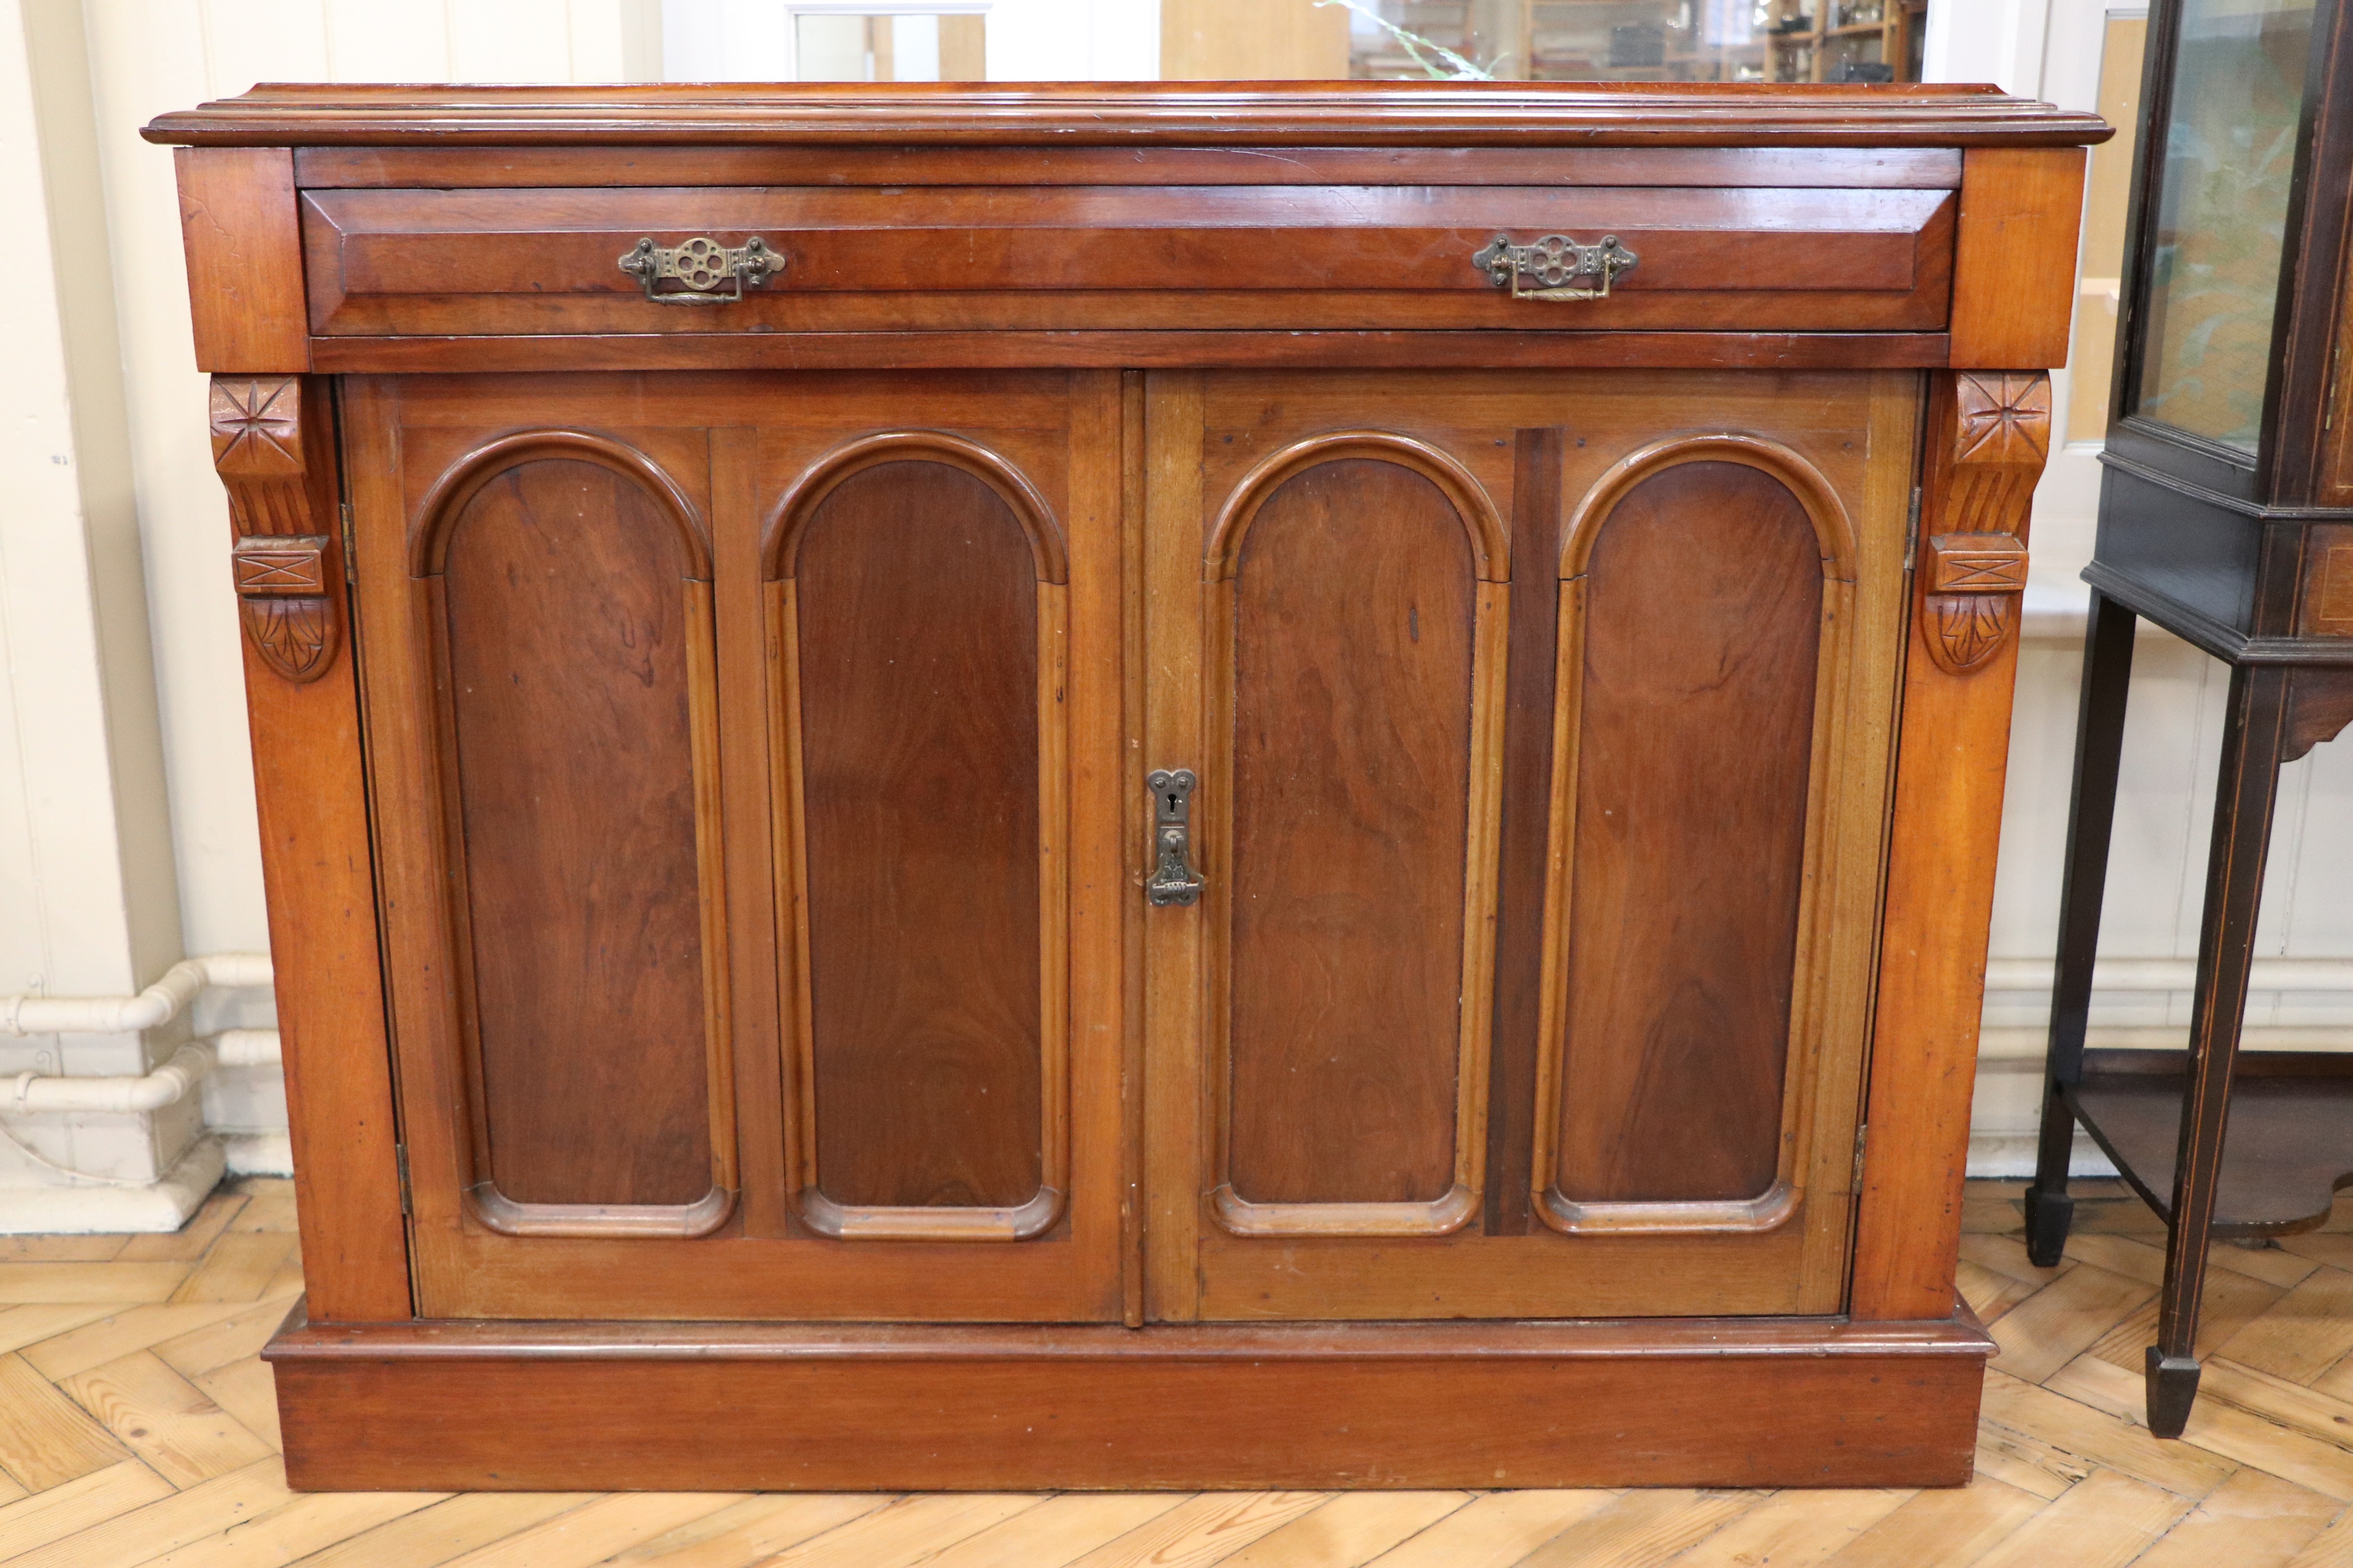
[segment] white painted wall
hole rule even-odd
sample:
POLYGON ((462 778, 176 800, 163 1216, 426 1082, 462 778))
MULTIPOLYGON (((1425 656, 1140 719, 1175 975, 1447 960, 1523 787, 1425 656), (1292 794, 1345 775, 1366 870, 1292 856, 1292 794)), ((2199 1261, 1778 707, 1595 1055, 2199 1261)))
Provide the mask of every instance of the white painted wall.
MULTIPOLYGON (((79 27, 52 6, 29 15, 14 0, 0 0, 0 205, 15 228, 10 287, 0 290, 0 342, 8 345, 0 387, 0 990, 113 993, 137 989, 180 956, 180 922, 136 514, 127 478, 126 426, 106 222, 79 27)), ((150 1181, 185 1156, 198 1133, 193 1105, 173 1117, 84 1116, 40 1120, 0 1117, 0 1185, 46 1180, 19 1149, 105 1179, 150 1181)), ((120 1033, 0 1039, 0 1072, 142 1073, 174 1042, 120 1033)))

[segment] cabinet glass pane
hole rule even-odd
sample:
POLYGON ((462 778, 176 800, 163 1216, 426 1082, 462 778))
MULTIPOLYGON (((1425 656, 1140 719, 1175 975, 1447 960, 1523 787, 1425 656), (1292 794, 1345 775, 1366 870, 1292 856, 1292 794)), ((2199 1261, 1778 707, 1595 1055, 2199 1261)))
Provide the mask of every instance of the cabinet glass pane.
POLYGON ((2156 208, 2137 408, 2142 416, 2252 453, 2257 447, 2314 6, 2291 0, 2189 0, 2184 5, 2156 208))
POLYGON ((1501 79, 1588 81, 1889 82, 1919 80, 1926 0, 1326 0, 1349 11, 1351 75, 1362 79, 1473 75, 1501 79))

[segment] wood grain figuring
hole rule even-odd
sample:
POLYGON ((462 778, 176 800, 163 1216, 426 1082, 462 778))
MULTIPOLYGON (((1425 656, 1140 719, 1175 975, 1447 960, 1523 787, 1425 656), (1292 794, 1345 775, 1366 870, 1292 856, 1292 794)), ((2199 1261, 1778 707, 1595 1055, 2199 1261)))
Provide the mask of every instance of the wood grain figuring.
POLYGON ((442 580, 456 782, 462 824, 468 923, 473 935, 474 1037, 481 1077, 491 1178, 504 1197, 524 1205, 692 1205, 712 1189, 704 963, 689 642, 695 633, 681 585, 692 570, 669 517, 639 487, 601 465, 543 459, 509 468, 475 493, 447 530, 442 580))
POLYGON ((1711 146, 1735 135, 1746 145, 1774 147, 2080 146, 2112 134, 2096 116, 2006 95, 1982 85, 1826 86, 1794 91, 1760 83, 1566 84, 1331 81, 1289 90, 1260 84, 1063 83, 911 89, 859 85, 460 88, 270 83, 241 96, 158 117, 142 134, 158 143, 332 146, 752 145, 1151 146, 1711 146))
POLYGON ((944 1490, 1028 1486, 1050 1474, 1065 1488, 1577 1486, 1612 1475, 1654 1484, 1959 1484, 1967 1480, 1980 1360, 1992 1347, 1975 1325, 1949 1320, 1858 1332, 1837 1321, 1701 1320, 1649 1328, 1626 1324, 987 1329, 763 1331, 680 1324, 622 1338, 560 1326, 422 1324, 407 1331, 289 1328, 268 1352, 279 1379, 290 1475, 297 1485, 538 1489, 593 1483, 623 1462, 646 1488, 861 1490, 894 1476, 944 1490), (542 1439, 519 1446, 501 1435, 529 1418, 542 1439), (348 1437, 364 1424, 388 1429, 360 1452, 348 1437))
POLYGON ((1024 527, 998 494, 972 476, 938 461, 902 460, 866 469, 840 483, 812 515, 799 542, 794 584, 807 916, 816 1178, 824 1197, 846 1206, 1018 1208, 1037 1195, 1044 1178, 1039 845, 1039 581, 1024 527))
POLYGON ((1398 464, 1356 458, 1320 464, 1284 481, 1260 507, 1240 545, 1233 606, 1228 1179, 1236 1194, 1250 1204, 1429 1204, 1451 1187, 1464 978, 1461 965, 1470 786, 1474 575, 1463 520, 1435 484, 1398 464))
POLYGON ((1498 912, 1491 1068, 1486 1230, 1491 1235, 1520 1235, 1528 1231, 1545 963, 1544 929, 1561 581, 1542 565, 1559 557, 1565 432, 1557 427, 1514 431, 1511 552, 1526 568, 1511 576, 1507 704, 1500 784, 1498 912))
MULTIPOLYGON (((316 1219, 322 1310, 277 1359, 295 1479, 402 1486, 1406 1486, 1418 1497, 1340 1506, 1269 1493, 1136 1516, 986 1499, 772 1530, 780 1500, 592 1500, 489 1535, 473 1514, 396 1533, 491 1558, 1026 1553, 1000 1527, 1034 1511, 1067 1557, 1368 1555, 1493 1486, 1959 1480, 1986 1340, 1954 1305, 1954 1237, 2024 500, 2044 452, 2040 354, 2063 332, 2085 117, 1970 88, 1432 84, 267 89, 149 128, 182 143, 195 305, 286 360, 211 364, 255 669, 326 709, 255 702, 274 917, 319 923, 290 939, 289 1068, 316 1219), (786 265, 733 305, 650 307, 615 258, 696 233, 766 235, 786 265), (1516 300, 1470 263, 1493 238, 1610 232, 1643 258, 1606 300, 1516 300), (1199 905, 1147 908, 1134 879, 1152 768, 1192 768, 1199 905), (300 374, 339 375, 333 416, 281 428, 273 403, 300 374)), ((277 1485, 269 1368, 233 1357, 298 1268, 276 1236, 105 1267, 84 1241, 0 1264, 0 1335, 128 1445, 109 1458, 187 1497, 82 1544, 80 1558, 361 1560, 332 1500, 184 1552, 183 1514, 258 1505, 277 1485), (136 1309, 68 1323, 49 1303, 89 1289, 136 1309), (254 1442, 214 1443, 205 1399, 254 1442)), ((2025 1458, 1975 1515, 1864 1499, 1832 1521, 1732 1496, 1594 1500, 1582 1539, 1504 1529, 1512 1558, 1791 1556, 1992 1538, 2043 1498, 2070 1505, 2028 1544, 2086 1541, 2084 1521, 2167 1480, 2077 1489, 2025 1458)), ((2016 1321, 2105 1403, 2121 1323, 2016 1321)), ((2260 626, 2290 626, 2299 520, 2274 531, 2260 626)), ((2299 670, 2291 739, 2316 743, 2353 701, 2299 670)), ((0 1473, 0 1557, 67 1558, 13 1532, 23 1479, 0 1473)), ((2327 1497, 2353 1496, 2327 1437, 2294 1461, 2327 1497)))
MULTIPOLYGON (((155 1359, 179 1372, 275 1450, 279 1435, 248 1397, 271 1373, 251 1356, 260 1339, 239 1320, 188 1331, 121 1314, 105 1280, 162 1247, 204 1269, 220 1238, 283 1221, 287 1182, 251 1177, 216 1193, 199 1221, 176 1237, 11 1237, 12 1256, 88 1258, 89 1300, 0 1315, 23 1353, 0 1360, 0 1551, 32 1568, 136 1561, 209 1565, 293 1561, 332 1568, 666 1561, 719 1568, 776 1558, 783 1568, 921 1555, 959 1568, 1191 1562, 1261 1536, 1239 1560, 1352 1568, 1480 1568, 1683 1550, 1688 1563, 1905 1563, 1995 1559, 2011 1568, 2052 1559, 2111 1563, 2148 1546, 2146 1510, 2111 1505, 2159 1493, 2181 1521, 2137 1562, 2158 1568, 2314 1568, 2341 1561, 2353 1524, 2342 1519, 2353 1463, 2334 1439, 2348 1421, 2346 1301, 2353 1297, 2346 1217, 2287 1243, 2332 1260, 2218 1246, 2216 1300, 2231 1303, 2195 1418, 2181 1442, 2156 1442, 2134 1420, 2137 1349, 2163 1252, 2139 1235, 2156 1223, 2120 1182, 2077 1183, 2085 1222, 2062 1269, 2030 1269, 2018 1238, 2018 1183, 1969 1184, 1969 1268, 2006 1350, 2093 1346, 2026 1379, 1991 1373, 1975 1430, 1977 1476, 1965 1489, 1613 1492, 1609 1490, 1139 1493, 1039 1498, 1031 1493, 800 1495, 365 1492, 308 1496, 287 1489, 276 1456, 221 1477, 174 1483, 110 1439, 96 1416, 125 1378, 82 1376, 110 1361, 155 1359), (114 1338, 94 1362, 70 1352, 96 1317, 114 1338)), ((1756 1324, 1717 1323, 1746 1347, 1763 1340, 1756 1324)), ((676 1324, 653 1337, 730 1334, 676 1324)), ((273 1329, 288 1297, 266 1305, 273 1329)))
MULTIPOLYGON (((1939 663, 1926 617, 1915 614, 1907 642, 1894 803, 1895 830, 1887 847, 1877 1003, 1866 1117, 1873 1132, 1864 1154, 1851 1307, 1856 1319, 1900 1318, 1949 1294, 1958 1244, 1959 1207, 2008 747, 2018 639, 2005 639, 1989 660, 1966 674, 1954 675, 1939 663)), ((1954 374, 1931 384, 1919 528, 1923 537, 1947 531, 1957 503, 1981 501, 1984 491, 1959 467, 1976 440, 1962 415, 1968 405, 1954 374)), ((2002 504, 1968 506, 1968 531, 2004 531, 2026 542, 2031 488, 2005 470, 1995 488, 2002 504)), ((2021 429, 2005 437, 2000 450, 2047 447, 2047 427, 2021 429)), ((2034 399, 2013 398, 2011 423, 2031 426, 2034 399)))
POLYGON ((409 374, 688 370, 865 370, 879 364, 907 368, 1176 369, 1257 365, 1336 369, 1490 368, 1506 358, 1514 368, 1611 367, 1803 370, 1943 367, 1948 341, 1937 331, 1812 332, 1748 330, 1588 332, 1413 330, 1317 331, 1061 330, 1034 322, 984 331, 953 330, 639 334, 584 337, 472 335, 457 331, 419 336, 312 339, 314 369, 323 374, 409 374))
POLYGON ((1737 464, 1692 461, 1643 479, 1615 507, 1592 545, 1584 584, 1577 727, 1569 965, 1556 1190, 1572 1201, 1742 1200, 1765 1194, 1778 1174, 1812 742, 1822 584, 1821 552, 1804 507, 1771 475, 1737 464))
POLYGON ((849 145, 831 147, 637 147, 621 156, 594 148, 299 148, 295 153, 296 184, 301 188, 552 187, 726 185, 1269 184, 1532 185, 1536 184, 1959 188, 1961 153, 1952 148, 1614 148, 1584 146, 1534 150, 1425 147, 1384 149, 1296 148, 1276 163, 1250 149, 1190 146, 968 148, 849 145))
MULTIPOLYGON (((1609 499, 1668 461, 1707 456, 1767 469, 1800 497, 1839 580, 1825 573, 1820 669, 1807 828, 1815 858, 1790 1017, 1781 1160, 1768 1203, 1585 1205, 1569 1239, 1554 1228, 1376 1231, 1336 1204, 1261 1230, 1239 1224, 1215 1173, 1216 1148, 1180 1151, 1175 1128, 1155 1145, 1154 1181, 1178 1184, 1155 1203, 1152 1257, 1201 1318, 1255 1321, 1838 1310, 1844 1300, 1856 1098, 1866 1032, 1896 640, 1905 615, 1904 542, 1919 388, 1912 378, 1515 373, 1507 382, 1435 372, 1374 374, 1233 372, 1206 378, 1203 413, 1155 402, 1154 419, 1167 421, 1166 506, 1208 534, 1213 575, 1226 521, 1249 510, 1234 498, 1260 475, 1284 471, 1292 451, 1377 426, 1448 456, 1516 525, 1497 529, 1492 554, 1526 569, 1527 537, 1516 529, 1573 497, 1580 527, 1609 513, 1609 499), (1523 433, 1561 420, 1556 478, 1539 474, 1523 433), (1696 406, 1740 436, 1666 437, 1696 406), (1202 1220, 1189 1246, 1165 1237, 1197 1208, 1202 1220)), ((1164 735, 1177 736, 1189 714, 1219 712, 1215 699, 1193 698, 1182 674, 1187 649, 1227 647, 1201 593, 1202 561, 1166 538, 1150 568, 1151 679, 1173 685, 1164 735)), ((1214 1006, 1222 974, 1213 956, 1186 975, 1155 970, 1168 994, 1148 1047, 1176 1079, 1187 1056, 1214 1049, 1213 1024, 1191 1040, 1161 1030, 1192 997, 1214 1006)), ((1523 1113, 1518 1186, 1558 1162, 1532 1159, 1535 1096, 1526 1065, 1515 1112, 1498 1041, 1490 1124, 1523 1113)), ((1504 853, 1496 876, 1538 878, 1537 921, 1550 894, 1551 794, 1535 800, 1535 847, 1504 853)), ((1492 990, 1505 985, 1516 905, 1487 893, 1502 918, 1492 990)), ((1517 776, 1501 742, 1477 772, 1510 798, 1517 776)), ((1153 1127, 1187 1104, 1178 1084, 1154 1079, 1153 1127)), ((1216 747, 1165 739, 1146 746, 1155 758, 1216 757, 1216 747)), ((1535 710, 1535 744, 1549 758, 1554 701, 1535 710)), ((1181 933, 1182 910, 1146 915, 1147 936, 1181 933)), ((1215 812, 1206 817, 1211 901, 1219 885, 1215 812)), ((1493 693, 1496 714, 1525 670, 1517 658, 1493 693)), ((1538 573, 1557 582, 1557 546, 1537 548, 1538 573)), ((1533 966, 1545 978, 1562 972, 1560 954, 1548 946, 1533 966)), ((1482 586, 1504 598, 1523 591, 1517 579, 1482 586)), ((1526 1050, 1559 1033, 1532 1026, 1526 1050)))
MULTIPOLYGON (((1145 1314, 1147 1321, 1197 1321, 1204 1288, 1198 1251, 1207 1226, 1204 1194, 1215 1186, 1210 1022, 1223 1016, 1213 1007, 1207 963, 1215 948, 1207 928, 1218 896, 1213 890, 1193 906, 1171 906, 1143 921, 1145 954, 1144 1040, 1145 1314)), ((1206 756, 1214 730, 1206 709, 1204 626, 1209 602, 1202 585, 1203 513, 1214 504, 1204 476, 1205 399, 1209 379, 1195 372, 1149 375, 1145 382, 1143 546, 1145 666, 1145 712, 1139 767, 1176 765, 1206 756)), ((1195 811, 1205 813, 1208 795, 1196 792, 1195 811)))
POLYGON ((1954 196, 1943 190, 1829 189, 1302 186, 1228 186, 311 191, 302 197, 311 330, 321 334, 721 332, 930 327, 1509 327, 1543 310, 1545 326, 1938 329, 1946 322, 1954 196), (1640 258, 1610 293, 1567 316, 1499 291, 1472 257, 1496 234, 1615 232, 1640 258), (719 309, 662 310, 614 261, 642 236, 758 233, 782 260, 777 277, 719 309))
MULTIPOLYGON (((923 412, 1027 473, 1069 540, 1068 613, 1062 623, 1073 752, 1086 734, 1093 774, 1071 770, 1070 885, 1068 1009, 1073 1037, 1067 1100, 1069 1178, 1045 1247, 972 1246, 1005 1236, 992 1210, 931 1208, 918 1212, 956 1237, 849 1244, 810 1225, 797 1138, 793 913, 785 880, 790 846, 768 834, 789 776, 771 739, 786 730, 775 701, 779 647, 764 564, 781 499, 825 458, 902 419, 915 402, 904 375, 866 374, 730 379, 554 376, 351 382, 343 387, 365 620, 380 640, 364 667, 370 688, 391 986, 398 1016, 419 1300, 432 1316, 531 1319, 1082 1321, 1118 1316, 1117 998, 1104 996, 1106 923, 1122 904, 1119 837, 1078 805, 1115 814, 1128 778, 1110 791, 1103 702, 1117 674, 1116 417, 1101 408, 1103 376, 981 374, 923 377, 923 412), (410 574, 433 551, 416 496, 462 490, 469 453, 565 452, 617 462, 626 448, 674 481, 679 542, 708 517, 723 783, 725 920, 712 919, 705 955, 738 954, 727 982, 741 1193, 737 1206, 530 1216, 519 1226, 464 1188, 475 1169, 463 1046, 450 997, 467 984, 454 961, 471 946, 443 914, 448 884, 432 719, 429 583, 410 574), (556 434, 600 428, 610 450, 555 441, 556 434), (517 447, 496 433, 554 427, 517 447)), ((705 858, 705 888, 719 889, 723 861, 705 858)))
MULTIPOLYGON (((283 1069, 313 1295, 322 1317, 365 1321, 406 1318, 410 1310, 407 1239, 400 1211, 391 1072, 356 678, 353 660, 337 658, 296 682, 250 634, 245 644, 245 675, 283 1069)), ((216 462, 227 461, 233 527, 244 537, 324 537, 324 596, 342 600, 344 563, 334 519, 340 453, 323 433, 330 423, 323 384, 272 377, 237 379, 227 400, 216 381, 212 423, 216 462)))
POLYGON ((784 998, 776 983, 780 926, 776 895, 774 786, 771 778, 769 616, 757 561, 766 497, 759 479, 759 431, 741 425, 714 427, 708 432, 709 516, 713 568, 711 595, 716 696, 712 722, 719 803, 724 939, 705 954, 726 983, 740 1215, 744 1237, 768 1239, 786 1234, 792 1193, 785 1052, 784 998))
POLYGON ((175 154, 197 369, 242 375, 299 373, 310 369, 302 250, 290 153, 280 148, 181 148, 175 154))
POLYGON ((2075 299, 2074 269, 2087 154, 2076 148, 1970 148, 1965 153, 1952 294, 1950 366, 1958 369, 2036 371, 2065 365, 2075 299))

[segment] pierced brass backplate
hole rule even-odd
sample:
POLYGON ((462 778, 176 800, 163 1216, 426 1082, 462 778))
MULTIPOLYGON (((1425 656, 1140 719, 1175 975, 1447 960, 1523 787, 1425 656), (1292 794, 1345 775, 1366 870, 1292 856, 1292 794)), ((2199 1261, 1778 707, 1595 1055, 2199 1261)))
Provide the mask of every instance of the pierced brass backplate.
POLYGON ((1147 902, 1155 906, 1188 905, 1198 902, 1204 884, 1190 864, 1189 801, 1198 780, 1190 769, 1154 770, 1145 780, 1154 799, 1155 864, 1145 885, 1147 902))
POLYGON ((1508 235, 1500 234, 1472 258, 1496 289, 1507 288, 1514 299, 1567 301, 1608 298, 1616 275, 1631 269, 1640 258, 1609 234, 1594 244, 1582 244, 1561 235, 1546 236, 1527 245, 1514 245, 1508 235))
POLYGON ((619 258, 619 268, 638 279, 649 300, 663 305, 716 305, 741 300, 744 287, 761 287, 771 274, 783 270, 784 259, 755 235, 739 247, 723 247, 712 238, 697 237, 673 247, 657 246, 651 237, 641 237, 633 248, 619 258))

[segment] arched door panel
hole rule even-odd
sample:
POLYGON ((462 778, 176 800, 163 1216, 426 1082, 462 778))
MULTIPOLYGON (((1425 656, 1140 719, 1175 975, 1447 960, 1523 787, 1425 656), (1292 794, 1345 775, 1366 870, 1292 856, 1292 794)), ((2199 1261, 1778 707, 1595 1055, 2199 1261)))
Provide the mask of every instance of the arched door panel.
POLYGON ((424 502, 413 567, 427 587, 437 668, 438 746, 474 1157, 470 1208, 485 1226, 512 1235, 701 1235, 723 1223, 734 1199, 734 1147, 723 962, 723 891, 717 884, 715 709, 708 552, 701 521, 652 459, 617 440, 569 432, 536 432, 493 440, 459 460, 424 502))
POLYGON ((1852 531, 1834 491, 1794 451, 1757 438, 1703 437, 1661 443, 1621 463, 1577 507, 1564 550, 1548 954, 1550 990, 1539 1046, 1534 1213, 1555 1229, 1767 1231, 1792 1219, 1799 1198, 1790 1042, 1809 1023, 1799 983, 1819 956, 1809 935, 1810 891, 1822 885, 1821 840, 1812 827, 1838 763, 1825 725, 1842 710, 1844 633, 1854 572, 1852 531))
POLYGON ((1065 587, 1058 527, 1023 476, 986 449, 941 433, 894 432, 860 440, 828 457, 792 489, 775 528, 768 588, 774 648, 780 893, 790 944, 787 986, 800 1217, 814 1230, 840 1239, 1022 1240, 1042 1235, 1060 1216, 1067 1186, 1065 587))
POLYGON ((1208 590, 1225 635, 1212 637, 1211 738, 1223 746, 1203 800, 1212 850, 1209 921, 1221 951, 1214 1032, 1222 1176, 1211 1200, 1219 1223, 1240 1235, 1440 1235, 1461 1227, 1477 1208, 1483 1182, 1494 722, 1504 605, 1489 581, 1497 531, 1474 479, 1419 444, 1367 432, 1304 445, 1281 455, 1239 488, 1210 545, 1208 590))

